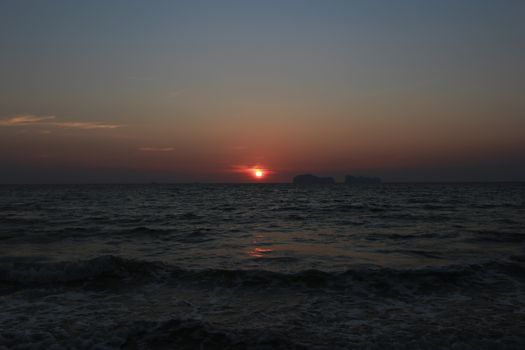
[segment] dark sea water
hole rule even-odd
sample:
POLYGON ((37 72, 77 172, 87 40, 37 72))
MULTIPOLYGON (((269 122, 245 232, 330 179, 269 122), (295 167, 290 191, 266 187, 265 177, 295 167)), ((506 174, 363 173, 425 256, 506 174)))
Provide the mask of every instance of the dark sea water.
POLYGON ((301 187, 290 185, 189 185, 0 186, 0 348, 77 349, 407 349, 525 349, 525 184, 386 184, 374 186, 323 186, 301 187))

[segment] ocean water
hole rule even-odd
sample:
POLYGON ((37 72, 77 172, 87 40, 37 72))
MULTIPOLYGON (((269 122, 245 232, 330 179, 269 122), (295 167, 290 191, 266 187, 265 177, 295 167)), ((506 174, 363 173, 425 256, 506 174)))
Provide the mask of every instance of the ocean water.
POLYGON ((368 186, 333 185, 304 187, 285 184, 206 185, 154 185, 0 186, 0 349, 387 349, 495 349, 525 349, 525 184, 502 184, 387 184, 368 186))

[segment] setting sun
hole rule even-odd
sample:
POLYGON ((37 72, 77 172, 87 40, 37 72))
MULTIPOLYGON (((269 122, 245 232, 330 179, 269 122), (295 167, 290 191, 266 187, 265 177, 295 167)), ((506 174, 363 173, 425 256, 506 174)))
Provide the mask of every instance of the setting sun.
POLYGON ((233 165, 229 171, 242 174, 242 177, 238 177, 241 182, 248 181, 262 181, 266 182, 269 179, 273 178, 273 175, 277 173, 275 171, 269 168, 260 164, 256 164, 252 165, 233 165))

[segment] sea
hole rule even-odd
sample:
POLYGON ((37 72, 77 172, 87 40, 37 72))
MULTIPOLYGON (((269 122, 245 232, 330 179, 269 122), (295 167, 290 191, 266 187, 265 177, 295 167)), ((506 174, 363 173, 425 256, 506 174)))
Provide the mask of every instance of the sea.
POLYGON ((210 184, 80 185, 0 185, 0 349, 525 349, 525 183, 388 183, 376 185, 210 184))

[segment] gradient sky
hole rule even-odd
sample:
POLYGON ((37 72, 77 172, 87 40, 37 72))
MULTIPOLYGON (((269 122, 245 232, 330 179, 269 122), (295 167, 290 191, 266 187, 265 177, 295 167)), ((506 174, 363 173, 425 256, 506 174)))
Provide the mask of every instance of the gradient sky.
POLYGON ((335 176, 340 182, 346 173, 381 176, 388 181, 474 181, 525 180, 525 0, 456 0, 270 1, 216 1, 4 0, 0 4, 0 183, 149 182, 226 182, 253 181, 242 169, 258 166, 271 171, 263 181, 288 182, 293 175, 306 172, 335 176))

